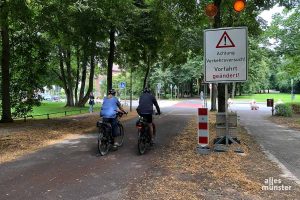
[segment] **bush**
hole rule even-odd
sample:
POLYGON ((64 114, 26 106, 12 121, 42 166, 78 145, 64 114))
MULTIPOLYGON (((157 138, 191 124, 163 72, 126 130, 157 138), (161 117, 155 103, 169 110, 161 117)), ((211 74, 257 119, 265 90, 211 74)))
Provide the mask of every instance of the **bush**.
POLYGON ((293 113, 298 114, 300 113, 300 104, 298 103, 294 103, 290 104, 292 108, 293 113))
POLYGON ((292 113, 292 109, 290 105, 284 104, 277 104, 275 107, 275 115, 280 116, 291 117, 293 112, 292 113))

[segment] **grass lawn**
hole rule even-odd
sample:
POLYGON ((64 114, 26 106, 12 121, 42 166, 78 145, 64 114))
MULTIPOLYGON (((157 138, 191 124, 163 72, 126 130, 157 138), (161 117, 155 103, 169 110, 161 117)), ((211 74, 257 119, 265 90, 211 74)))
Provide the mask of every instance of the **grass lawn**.
MULTIPOLYGON (((85 107, 78 108, 80 107, 65 107, 66 102, 49 102, 43 101, 40 107, 34 107, 32 113, 28 113, 28 115, 31 115, 35 118, 47 118, 47 114, 50 114, 50 118, 53 117, 58 117, 65 116, 65 111, 67 111, 67 115, 71 115, 83 113, 88 113, 89 111, 89 107, 87 103, 85 107), (44 115, 42 116, 37 116, 39 115, 44 115), (80 111, 81 109, 81 113, 80 111)), ((100 110, 100 104, 96 104, 94 107, 94 112, 99 112, 100 110)))
POLYGON ((298 94, 295 95, 295 98, 292 102, 291 95, 292 94, 283 93, 279 93, 273 94, 275 93, 272 93, 268 94, 257 94, 241 96, 236 96, 235 99, 237 101, 245 101, 245 100, 249 101, 255 98, 256 102, 266 102, 268 98, 269 99, 274 99, 274 103, 275 103, 280 99, 285 103, 291 102, 296 103, 300 103, 300 95, 298 94))

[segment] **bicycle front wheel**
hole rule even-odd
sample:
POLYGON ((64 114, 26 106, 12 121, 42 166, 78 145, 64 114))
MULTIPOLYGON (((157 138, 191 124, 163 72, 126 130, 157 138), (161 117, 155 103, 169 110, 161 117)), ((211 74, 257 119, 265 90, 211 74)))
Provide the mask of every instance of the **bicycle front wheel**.
POLYGON ((119 136, 115 137, 114 140, 118 145, 118 147, 122 146, 124 142, 124 129, 122 125, 123 124, 118 124, 118 126, 119 136))
POLYGON ((140 155, 143 155, 145 153, 146 149, 146 138, 144 133, 139 130, 138 135, 139 135, 138 142, 138 151, 140 155))
POLYGON ((108 153, 110 144, 109 143, 109 138, 107 138, 106 133, 106 129, 105 127, 101 127, 99 128, 98 141, 98 150, 100 154, 101 155, 103 156, 107 154, 108 153))

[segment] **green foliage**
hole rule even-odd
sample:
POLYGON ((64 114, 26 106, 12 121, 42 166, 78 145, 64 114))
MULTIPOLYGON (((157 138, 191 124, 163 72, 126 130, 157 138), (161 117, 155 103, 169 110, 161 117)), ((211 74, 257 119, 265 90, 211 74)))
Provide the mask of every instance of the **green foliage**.
POLYGON ((255 99, 257 103, 258 102, 263 102, 264 104, 267 100, 268 99, 274 99, 274 103, 275 103, 280 100, 284 102, 285 103, 296 102, 300 102, 300 95, 295 95, 295 98, 292 102, 291 95, 292 94, 284 93, 265 93, 263 94, 258 94, 248 95, 236 96, 235 99, 238 100, 245 101, 250 101, 251 99, 255 99))
POLYGON ((33 109, 31 108, 40 104, 40 100, 37 95, 38 91, 41 91, 46 84, 46 80, 49 80, 50 75, 50 71, 47 64, 49 60, 50 47, 47 40, 41 37, 41 33, 39 31, 39 24, 37 21, 37 16, 35 10, 30 7, 23 1, 10 1, 9 4, 10 13, 9 17, 10 37, 10 67, 10 82, 5 83, 1 83, 10 85, 10 94, 2 94, 5 96, 9 96, 10 100, 10 104, 13 111, 13 117, 19 117, 24 116, 33 109))
POLYGON ((292 109, 290 105, 284 104, 279 104, 275 105, 275 115, 280 116, 291 117, 293 112, 292 113, 292 109))
POLYGON ((293 113, 298 114, 300 113, 300 103, 290 103, 287 105, 290 105, 292 109, 293 113))
MULTIPOLYGON (((25 95, 19 95, 18 99, 14 99, 14 101, 12 101, 16 104, 13 106, 14 110, 12 114, 13 117, 19 117, 21 118, 27 116, 27 114, 33 111, 33 107, 36 106, 40 106, 41 104, 41 97, 40 99, 37 95, 36 98, 27 98, 28 95, 24 94, 25 95), (20 98, 23 96, 23 99, 20 98)), ((22 93, 24 93, 23 91, 22 93)))
POLYGON ((280 58, 278 62, 275 76, 277 83, 278 88, 282 91, 287 91, 291 89, 290 79, 294 79, 295 81, 299 81, 300 77, 300 71, 298 66, 300 65, 300 35, 298 34, 300 27, 300 5, 296 3, 294 9, 289 10, 287 9, 281 14, 277 14, 273 17, 273 21, 270 27, 266 31, 265 36, 268 38, 272 38, 273 42, 273 46, 275 46, 273 53, 274 57, 280 58))
POLYGON ((270 58, 269 60, 269 53, 268 49, 259 47, 259 43, 258 39, 255 39, 251 37, 249 37, 249 58, 248 77, 248 81, 244 84, 243 85, 243 90, 242 92, 246 94, 252 94, 265 89, 270 89, 270 84, 269 80, 271 76, 270 65, 272 62, 270 58))
MULTIPOLYGON (((79 110, 81 110, 81 113, 88 113, 89 111, 89 105, 85 105, 87 106, 81 108, 73 107, 65 107, 65 103, 63 102, 43 102, 43 100, 40 106, 34 106, 32 112, 28 113, 29 117, 31 114, 35 120, 35 118, 40 118, 44 119, 47 118, 47 114, 51 114, 50 117, 50 118, 57 117, 61 117, 65 116, 65 111, 67 111, 67 115, 81 114, 79 110)), ((100 110, 101 104, 96 103, 94 106, 94 112, 99 112, 100 110)))
MULTIPOLYGON (((203 11, 208 2, 191 0, 113 0, 66 1, 56 0, 47 1, 0 1, 8 3, 9 17, 5 22, 9 24, 11 48, 11 64, 10 68, 11 78, 11 89, 10 93, 13 106, 16 116, 23 115, 31 110, 32 106, 38 105, 39 99, 35 96, 43 87, 58 84, 66 90, 67 96, 71 93, 68 89, 76 93, 75 88, 80 81, 83 86, 81 93, 85 92, 90 88, 85 83, 91 71, 92 57, 100 68, 96 69, 96 75, 101 73, 106 74, 109 46, 109 31, 114 28, 116 41, 115 63, 119 64, 120 68, 126 70, 133 69, 133 93, 138 96, 142 89, 146 68, 150 66, 149 79, 153 91, 158 83, 163 83, 163 93, 170 94, 170 84, 180 87, 194 84, 202 79, 203 55, 203 30, 211 27, 211 22, 203 11), (64 80, 63 75, 68 77, 64 80)), ((249 60, 249 81, 243 84, 243 93, 251 94, 263 89, 269 89, 275 87, 288 91, 290 87, 290 79, 299 80, 299 48, 300 41, 299 34, 299 3, 295 1, 270 0, 266 1, 260 1, 248 0, 246 9, 240 13, 235 13, 232 9, 232 1, 222 1, 221 8, 222 27, 243 26, 248 26, 250 39, 249 60), (262 10, 271 8, 277 3, 293 9, 290 13, 286 12, 283 16, 276 16, 272 25, 267 31, 263 38, 259 37, 262 32, 260 25, 264 26, 267 24, 257 17, 262 10), (259 45, 263 39, 268 42, 267 38, 275 38, 279 44, 274 51, 264 48, 259 45)), ((113 84, 116 89, 120 82, 126 82, 129 87, 129 73, 113 77, 113 84)), ((106 83, 101 85, 102 90, 106 83)), ((0 19, 2 24, 5 19, 0 19)))

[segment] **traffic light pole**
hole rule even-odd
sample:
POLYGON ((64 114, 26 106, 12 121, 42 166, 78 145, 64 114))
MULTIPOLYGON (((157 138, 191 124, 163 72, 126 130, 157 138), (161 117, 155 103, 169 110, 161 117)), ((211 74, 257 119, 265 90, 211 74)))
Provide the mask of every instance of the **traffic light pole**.
MULTIPOLYGON (((225 111, 225 136, 219 139, 215 144, 215 151, 227 151, 224 149, 217 145, 220 144, 225 144, 227 148, 228 146, 230 141, 232 143, 237 143, 229 134, 229 125, 228 106, 228 100, 227 102, 228 96, 228 83, 218 83, 218 113, 224 113, 225 111)), ((221 0, 214 0, 214 4, 217 8, 217 13, 214 17, 214 23, 213 27, 216 28, 220 28, 221 26, 221 17, 220 10, 221 0)), ((243 152, 240 149, 236 151, 239 152, 243 152)))

